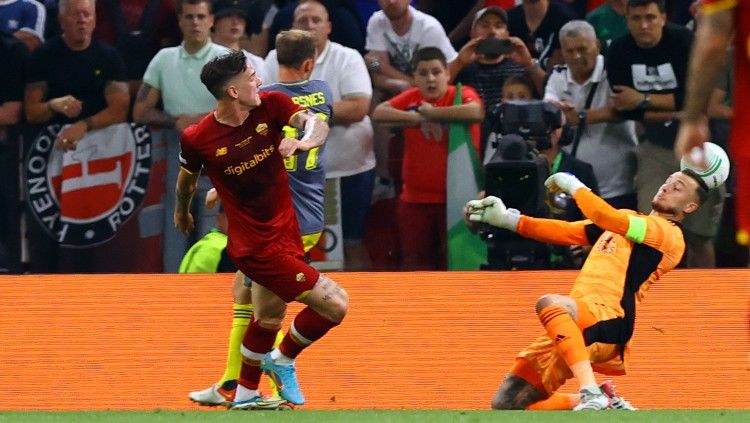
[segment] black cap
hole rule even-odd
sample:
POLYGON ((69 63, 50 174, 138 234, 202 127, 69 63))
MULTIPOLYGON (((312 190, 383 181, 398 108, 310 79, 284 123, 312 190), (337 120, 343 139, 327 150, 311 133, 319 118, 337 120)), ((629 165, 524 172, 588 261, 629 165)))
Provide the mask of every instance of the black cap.
POLYGON ((217 19, 229 16, 238 16, 244 18, 246 21, 249 20, 249 1, 245 0, 213 0, 213 10, 215 19, 217 19))
POLYGON ((478 11, 475 15, 472 24, 472 29, 476 25, 477 21, 478 21, 486 15, 491 14, 498 16, 507 26, 508 20, 507 12, 503 9, 497 6, 489 6, 491 7, 486 7, 478 11))

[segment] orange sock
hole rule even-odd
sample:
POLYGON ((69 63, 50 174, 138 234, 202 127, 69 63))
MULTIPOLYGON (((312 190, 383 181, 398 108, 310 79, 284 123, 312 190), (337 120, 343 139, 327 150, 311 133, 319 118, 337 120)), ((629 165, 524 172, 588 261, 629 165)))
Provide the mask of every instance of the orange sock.
POLYGON ((577 379, 581 387, 597 384, 590 365, 589 358, 582 332, 573 319, 562 306, 552 305, 546 307, 539 312, 539 317, 548 334, 555 344, 558 351, 577 379))
POLYGON ((555 393, 546 399, 535 402, 527 407, 528 410, 572 410, 580 401, 580 394, 573 394, 555 393))
POLYGON ((588 361, 589 359, 582 333, 571 316, 566 311, 563 307, 554 305, 543 308, 539 314, 540 320, 551 339, 553 340, 559 352, 568 366, 570 366, 581 361, 588 361))

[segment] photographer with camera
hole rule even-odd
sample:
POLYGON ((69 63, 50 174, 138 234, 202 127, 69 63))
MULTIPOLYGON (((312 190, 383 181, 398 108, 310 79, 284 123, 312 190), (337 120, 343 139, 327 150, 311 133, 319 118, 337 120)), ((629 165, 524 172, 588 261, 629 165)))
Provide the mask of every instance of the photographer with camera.
MULTIPOLYGON (((459 52, 457 61, 459 72, 454 81, 475 87, 488 111, 497 107, 502 101, 502 88, 506 79, 512 76, 525 75, 534 82, 535 94, 543 92, 545 72, 539 65, 537 59, 533 59, 525 44, 519 38, 510 36, 507 25, 508 20, 506 11, 498 7, 488 7, 477 11, 471 29, 471 39, 459 52)), ((482 135, 481 152, 485 151, 486 142, 490 127, 495 119, 489 118, 482 124, 482 135)))
MULTIPOLYGON (((539 101, 508 101, 499 107, 500 126, 495 129, 498 134, 497 149, 485 167, 485 191, 487 195, 503 198, 511 207, 531 216, 552 218, 569 221, 582 219, 582 214, 570 197, 563 193, 546 196, 543 182, 551 174, 562 172, 573 174, 598 194, 598 185, 591 165, 577 159, 559 148, 570 141, 569 130, 564 130, 564 115, 556 104, 539 101)), ((570 268, 578 267, 582 252, 580 248, 559 248, 524 239, 507 231, 500 231, 492 229, 484 234, 488 247, 488 269, 525 269, 570 268)))

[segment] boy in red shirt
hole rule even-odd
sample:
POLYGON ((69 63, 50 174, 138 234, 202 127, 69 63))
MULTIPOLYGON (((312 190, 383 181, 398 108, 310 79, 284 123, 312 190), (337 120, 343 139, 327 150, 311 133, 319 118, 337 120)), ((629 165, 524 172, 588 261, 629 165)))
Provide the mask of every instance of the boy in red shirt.
POLYGON ((403 132, 405 143, 402 169, 403 189, 399 200, 398 215, 403 270, 446 270, 446 175, 448 152, 448 124, 452 122, 471 123, 471 133, 475 149, 479 149, 480 129, 479 124, 484 116, 484 108, 478 94, 473 88, 464 86, 461 93, 462 105, 453 105, 457 87, 449 84, 450 78, 445 57, 439 49, 427 46, 414 53, 413 80, 416 87, 405 91, 389 100, 378 105, 373 114, 374 121, 405 126, 403 132))

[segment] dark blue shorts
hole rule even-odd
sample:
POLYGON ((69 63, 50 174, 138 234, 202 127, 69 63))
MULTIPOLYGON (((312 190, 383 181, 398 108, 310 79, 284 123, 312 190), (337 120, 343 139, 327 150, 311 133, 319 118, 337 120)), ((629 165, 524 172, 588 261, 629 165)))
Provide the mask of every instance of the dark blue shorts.
POLYGON ((344 240, 362 241, 364 235, 366 222, 371 203, 375 177, 375 168, 361 173, 341 178, 340 180, 342 211, 342 230, 344 240))

